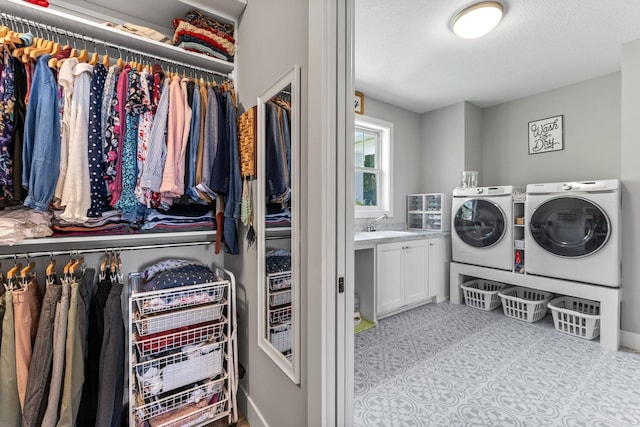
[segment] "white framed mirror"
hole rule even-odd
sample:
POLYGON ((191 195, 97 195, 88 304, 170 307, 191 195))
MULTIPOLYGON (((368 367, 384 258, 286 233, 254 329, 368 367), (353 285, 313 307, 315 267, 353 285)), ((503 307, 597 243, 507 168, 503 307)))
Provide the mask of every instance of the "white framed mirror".
POLYGON ((255 205, 255 219, 257 244, 258 328, 258 345, 294 383, 300 384, 300 200, 300 67, 295 65, 257 99, 258 136, 257 141, 257 193, 255 205))

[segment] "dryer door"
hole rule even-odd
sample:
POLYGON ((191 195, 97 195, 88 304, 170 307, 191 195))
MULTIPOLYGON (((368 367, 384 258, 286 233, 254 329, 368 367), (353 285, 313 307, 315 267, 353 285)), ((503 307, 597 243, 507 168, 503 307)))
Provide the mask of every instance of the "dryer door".
POLYGON ((483 199, 470 199, 461 205, 455 213, 454 222, 454 227, 456 233, 462 241, 471 246, 478 248, 485 248, 493 246, 501 240, 506 231, 506 221, 505 214, 501 208, 496 204, 490 201, 483 199))
POLYGON ((589 255, 597 251, 605 245, 609 238, 611 230, 610 221, 605 211, 591 201, 583 198, 561 196, 546 201, 538 206, 533 213, 529 221, 530 232, 535 241, 544 249, 556 255, 564 257, 580 257, 589 255))

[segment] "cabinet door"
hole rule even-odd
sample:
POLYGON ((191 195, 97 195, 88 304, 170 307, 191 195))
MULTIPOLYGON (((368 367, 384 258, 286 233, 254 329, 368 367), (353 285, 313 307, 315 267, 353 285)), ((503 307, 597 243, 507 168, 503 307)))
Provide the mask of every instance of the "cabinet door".
POLYGON ((403 271, 404 293, 404 305, 416 303, 421 301, 429 297, 428 290, 428 248, 426 239, 417 241, 408 241, 403 243, 403 262, 402 267, 403 271))
POLYGON ((402 264, 404 242, 397 243, 381 244, 377 245, 376 274, 376 311, 378 315, 401 307, 403 303, 402 264))

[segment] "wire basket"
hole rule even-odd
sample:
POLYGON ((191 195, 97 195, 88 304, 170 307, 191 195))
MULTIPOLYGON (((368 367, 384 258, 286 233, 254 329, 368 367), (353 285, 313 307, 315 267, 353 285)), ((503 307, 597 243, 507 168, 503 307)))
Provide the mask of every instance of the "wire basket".
POLYGON ((269 316, 270 324, 273 325, 280 323, 285 322, 290 320, 292 315, 292 309, 290 305, 274 309, 269 311, 269 316))
POLYGON ((214 378, 223 373, 223 359, 224 343, 216 343, 197 347, 190 350, 170 355, 135 365, 136 378, 138 382, 138 391, 144 399, 163 393, 200 381, 214 378))
POLYGON ((269 337, 270 341, 277 350, 283 353, 290 351, 292 347, 292 327, 291 323, 284 323, 284 324, 273 327, 269 330, 270 335, 269 337))
POLYGON ((504 314, 509 317, 528 322, 535 322, 541 319, 545 316, 547 309, 547 305, 553 295, 551 293, 522 287, 509 287, 499 292, 502 303, 504 314))
POLYGON ((481 279, 476 279, 471 281, 463 283, 461 287, 463 291, 466 305, 472 307, 488 311, 498 308, 501 304, 501 300, 499 297, 498 293, 509 285, 504 283, 481 279))
POLYGON ((215 305, 207 305, 200 307, 189 309, 181 310, 174 312, 154 316, 144 317, 133 322, 139 335, 146 335, 207 322, 211 322, 220 319, 222 312, 222 306, 219 304, 215 305))
POLYGON ((176 288, 170 291, 165 290, 157 291, 145 292, 132 296, 138 308, 138 312, 144 316, 156 313, 206 304, 221 302, 228 282, 215 282, 211 283, 194 285, 176 288))
POLYGON ((153 425, 174 425, 175 419, 168 418, 166 422, 162 422, 158 417, 171 411, 181 408, 186 408, 185 415, 182 419, 200 412, 207 412, 203 409, 214 410, 218 413, 225 410, 228 399, 228 395, 223 384, 226 379, 217 380, 199 384, 193 387, 159 399, 144 400, 144 403, 136 409, 136 419, 141 422, 154 419, 153 425))
POLYGON ((270 308, 274 308, 280 306, 291 304, 291 296, 292 294, 290 289, 276 292, 269 295, 269 302, 270 308))
POLYGON ((267 274, 267 279, 270 292, 271 291, 275 291, 285 289, 291 289, 291 283, 292 275, 291 271, 285 271, 281 272, 267 274))
POLYGON ((573 297, 563 296, 550 301, 548 305, 552 313, 554 324, 556 330, 567 334, 589 340, 591 340, 599 336, 600 332, 600 303, 594 301, 573 297))
POLYGON ((138 350, 140 357, 152 356, 152 355, 166 351, 175 350, 187 345, 193 345, 198 344, 212 340, 218 341, 223 335, 226 319, 222 315, 222 321, 217 323, 207 324, 200 326, 190 327, 184 328, 175 332, 168 331, 168 333, 157 334, 149 336, 135 336, 135 344, 138 350))

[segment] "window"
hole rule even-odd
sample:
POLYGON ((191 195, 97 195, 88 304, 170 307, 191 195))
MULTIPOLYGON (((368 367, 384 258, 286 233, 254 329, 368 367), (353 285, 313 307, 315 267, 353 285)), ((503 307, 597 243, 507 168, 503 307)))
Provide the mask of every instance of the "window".
POLYGON ((355 218, 366 218, 386 214, 392 217, 391 172, 391 152, 393 124, 388 122, 363 116, 355 119, 354 152, 354 174, 355 218))

